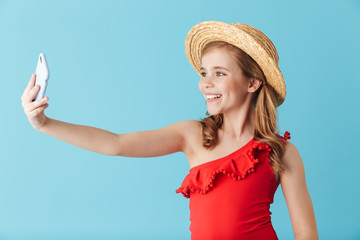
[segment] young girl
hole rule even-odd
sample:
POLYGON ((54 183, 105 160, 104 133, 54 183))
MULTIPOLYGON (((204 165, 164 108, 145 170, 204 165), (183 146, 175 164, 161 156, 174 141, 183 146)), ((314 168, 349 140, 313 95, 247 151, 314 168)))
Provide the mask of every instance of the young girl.
POLYGON ((181 151, 185 153, 191 169, 176 192, 190 199, 190 230, 192 240, 261 239, 278 239, 271 222, 269 207, 280 182, 289 212, 296 240, 305 239, 318 239, 316 223, 312 204, 306 184, 303 163, 297 148, 288 140, 290 133, 286 131, 283 137, 278 134, 276 108, 282 104, 285 98, 286 90, 282 74, 278 67, 278 56, 275 46, 261 31, 249 25, 238 23, 228 24, 215 21, 207 21, 198 24, 189 31, 185 43, 186 54, 191 64, 201 77, 199 87, 207 102, 207 117, 200 121, 194 120, 178 122, 156 130, 117 134, 96 128, 62 122, 45 116, 44 111, 48 106, 48 97, 32 102, 40 88, 34 85, 36 76, 33 74, 22 96, 22 105, 29 121, 34 129, 84 149, 108 155, 132 157, 151 157, 165 155, 181 151))

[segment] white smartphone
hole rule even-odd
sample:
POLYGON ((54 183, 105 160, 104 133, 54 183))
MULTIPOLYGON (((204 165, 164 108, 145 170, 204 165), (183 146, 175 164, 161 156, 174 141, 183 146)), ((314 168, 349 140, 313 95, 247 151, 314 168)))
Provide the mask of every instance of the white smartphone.
POLYGON ((49 70, 45 55, 44 53, 40 53, 36 69, 36 80, 35 85, 40 85, 40 89, 33 101, 35 101, 44 97, 49 77, 49 70))

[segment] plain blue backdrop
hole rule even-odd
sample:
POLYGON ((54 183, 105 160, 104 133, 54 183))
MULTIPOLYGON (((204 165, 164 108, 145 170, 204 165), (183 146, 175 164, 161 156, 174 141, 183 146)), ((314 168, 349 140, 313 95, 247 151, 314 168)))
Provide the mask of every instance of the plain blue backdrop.
MULTIPOLYGON (((78 148, 34 130, 28 122, 21 104, 21 96, 36 66, 40 51, 46 54, 51 74, 46 94, 49 98, 49 107, 44 111, 47 116, 63 121, 100 128, 117 133, 123 133, 160 128, 175 122, 205 117, 206 104, 198 88, 199 77, 186 58, 184 44, 187 33, 197 23, 210 20, 247 23, 262 30, 274 42, 280 57, 279 66, 284 76, 287 88, 286 101, 277 109, 280 134, 289 131, 292 135, 290 141, 298 148, 304 164, 307 184, 314 207, 320 239, 360 239, 359 208, 360 161, 356 151, 359 145, 359 104, 360 4, 359 0, 345 1, 238 1, 50 1, 0 1, 0 62, 2 94, 0 125, 0 239, 9 240, 106 239, 190 239, 189 200, 175 192, 188 172, 189 165, 183 152, 152 158, 132 158, 108 156, 78 148)), ((293 232, 289 215, 280 184, 271 207, 273 225, 280 239, 293 239, 293 232)))

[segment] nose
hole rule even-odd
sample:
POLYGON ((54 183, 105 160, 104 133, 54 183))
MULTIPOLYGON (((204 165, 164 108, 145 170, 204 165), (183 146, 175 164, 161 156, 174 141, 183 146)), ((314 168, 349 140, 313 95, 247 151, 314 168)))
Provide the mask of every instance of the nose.
POLYGON ((203 93, 207 92, 207 90, 208 90, 214 87, 214 86, 213 82, 210 77, 202 77, 199 82, 199 85, 198 86, 200 91, 203 93))
POLYGON ((209 75, 208 77, 202 77, 200 80, 200 85, 205 88, 210 88, 214 86, 212 79, 209 75))

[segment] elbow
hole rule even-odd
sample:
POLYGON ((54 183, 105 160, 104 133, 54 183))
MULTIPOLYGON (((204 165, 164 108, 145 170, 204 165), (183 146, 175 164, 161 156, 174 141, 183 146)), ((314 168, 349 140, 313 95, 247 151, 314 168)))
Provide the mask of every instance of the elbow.
POLYGON ((124 152, 123 154, 123 149, 122 149, 123 144, 120 142, 121 134, 115 134, 115 140, 114 140, 112 145, 109 151, 111 153, 107 155, 114 156, 123 156, 124 152))
POLYGON ((121 154, 117 152, 108 152, 110 153, 106 153, 103 155, 114 156, 121 156, 121 154))
POLYGON ((120 148, 121 144, 119 144, 119 135, 115 134, 114 134, 110 141, 104 142, 100 145, 99 146, 98 153, 109 156, 121 156, 122 153, 120 148))

